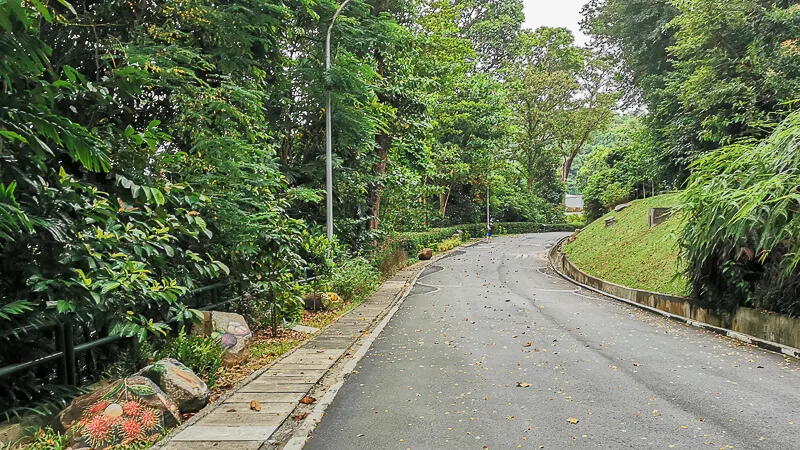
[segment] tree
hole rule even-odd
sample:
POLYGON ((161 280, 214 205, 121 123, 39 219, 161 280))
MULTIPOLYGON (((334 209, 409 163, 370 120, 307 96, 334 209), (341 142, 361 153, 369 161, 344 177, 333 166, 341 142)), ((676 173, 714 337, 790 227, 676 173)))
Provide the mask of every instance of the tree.
POLYGON ((594 38, 594 43, 606 54, 619 57, 623 63, 621 73, 627 86, 639 93, 650 114, 649 125, 662 143, 667 176, 680 182, 687 178, 691 161, 705 153, 745 137, 762 138, 767 135, 762 124, 782 120, 792 109, 791 103, 798 97, 798 53, 793 42, 800 22, 800 15, 796 7, 785 1, 740 0, 722 3, 709 0, 659 0, 653 3, 634 0, 597 0, 587 5, 585 27, 594 38))
POLYGON ((452 3, 457 6, 460 13, 458 21, 461 36, 465 37, 471 41, 479 60, 479 69, 486 73, 491 73, 495 72, 512 61, 513 48, 524 20, 523 5, 521 0, 453 0, 452 3))
POLYGON ((580 88, 573 99, 573 103, 562 117, 556 139, 563 161, 561 176, 562 182, 566 183, 570 174, 573 161, 593 133, 605 127, 611 120, 613 116, 612 108, 616 105, 619 95, 611 89, 610 65, 606 59, 590 54, 584 63, 584 67, 578 74, 578 84, 580 88))

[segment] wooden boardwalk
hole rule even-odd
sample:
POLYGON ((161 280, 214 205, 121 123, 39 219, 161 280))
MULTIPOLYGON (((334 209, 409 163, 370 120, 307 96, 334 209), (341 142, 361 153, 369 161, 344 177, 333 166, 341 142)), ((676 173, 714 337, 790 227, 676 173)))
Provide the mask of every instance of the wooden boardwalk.
POLYGON ((346 314, 294 351, 277 361, 256 377, 246 382, 194 417, 158 447, 168 450, 202 450, 206 449, 225 450, 231 449, 254 450, 260 448, 293 413, 301 400, 322 380, 339 360, 350 355, 349 350, 363 335, 375 327, 402 295, 415 275, 428 264, 418 264, 400 272, 386 282, 362 304, 346 314), (249 406, 252 399, 261 403, 261 411, 252 411, 249 406))

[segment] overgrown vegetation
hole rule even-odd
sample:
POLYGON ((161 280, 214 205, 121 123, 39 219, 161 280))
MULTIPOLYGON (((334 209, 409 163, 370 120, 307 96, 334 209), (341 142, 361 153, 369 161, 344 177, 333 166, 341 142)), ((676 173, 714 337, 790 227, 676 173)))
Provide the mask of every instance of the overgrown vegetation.
POLYGON ((596 134, 587 148, 587 152, 575 177, 575 187, 581 191, 583 195, 585 214, 588 221, 595 220, 618 205, 634 199, 656 195, 656 191, 664 186, 656 143, 640 117, 630 116, 621 117, 607 132, 596 134))
POLYGON ((615 217, 618 223, 606 229, 605 221, 601 219, 592 223, 581 232, 575 241, 565 245, 564 250, 574 264, 582 270, 590 274, 617 284, 639 289, 681 296, 689 294, 689 285, 687 279, 682 276, 683 267, 680 261, 680 248, 677 240, 684 223, 682 216, 672 217, 665 222, 653 228, 649 227, 648 212, 651 207, 675 207, 681 203, 681 194, 668 194, 641 200, 634 201, 631 206, 619 212, 612 212, 603 217, 615 217))
POLYGON ((621 91, 627 93, 627 104, 632 106, 645 105, 648 112, 646 123, 660 154, 665 181, 680 185, 690 174, 690 165, 694 158, 743 138, 765 138, 769 132, 761 124, 779 121, 795 108, 790 103, 800 97, 800 50, 797 39, 800 22, 800 6, 795 1, 777 0, 739 0, 722 2, 715 0, 590 0, 584 10, 584 30, 593 37, 592 46, 615 62, 621 91))
POLYGON ((371 294, 378 285, 381 279, 381 274, 370 262, 363 258, 357 258, 359 257, 346 260, 341 265, 334 268, 329 278, 325 279, 324 283, 328 289, 340 295, 344 300, 358 303, 364 300, 367 296, 371 294))
POLYGON ((210 388, 216 383, 218 372, 222 366, 223 355, 225 351, 218 339, 211 336, 202 336, 191 333, 187 333, 185 328, 181 328, 177 335, 167 339, 157 347, 145 344, 142 350, 143 357, 149 361, 155 361, 165 358, 172 358, 181 362, 204 380, 210 388))
POLYGON ((694 295, 715 308, 730 310, 740 305, 760 308, 795 316, 800 315, 800 212, 800 113, 793 113, 764 141, 745 141, 723 148, 700 159, 692 165, 693 173, 684 196, 684 214, 688 223, 681 236, 681 244, 686 251, 687 273, 690 278, 694 295))
MULTIPOLYGON (((117 2, 20 0, 0 3, 0 268, 0 340, 9 329, 38 323, 75 323, 78 344, 109 335, 131 336, 140 342, 162 337, 178 323, 188 322, 206 299, 188 293, 222 279, 238 283, 251 311, 274 326, 295 321, 303 310, 293 290, 296 280, 326 273, 352 255, 370 255, 372 246, 394 232, 424 231, 433 226, 481 222, 487 200, 498 219, 563 221, 556 155, 537 162, 535 184, 512 143, 521 141, 519 92, 525 89, 523 71, 531 72, 544 61, 528 57, 549 45, 544 39, 521 39, 522 1, 472 0, 462 2, 357 0, 348 4, 333 32, 333 69, 325 71, 321 44, 339 2, 302 0, 174 1, 117 2), (321 237, 325 211, 319 207, 324 179, 324 91, 331 90, 336 136, 334 152, 336 244, 321 237)), ((0 411, 62 397, 54 388, 30 388, 60 384, 53 371, 1 379, 0 411)), ((51 329, 13 335, 13 345, 0 345, 0 365, 6 366, 55 353, 51 329)), ((573 92, 591 91, 580 75, 599 72, 589 51, 577 50, 567 32, 560 30, 559 52, 576 57, 561 66, 573 92)), ((609 105, 566 103, 551 114, 604 109, 609 105)), ((82 374, 81 383, 92 382, 113 360, 104 357, 99 368, 82 374)), ((555 139, 545 146, 555 152, 555 139)))

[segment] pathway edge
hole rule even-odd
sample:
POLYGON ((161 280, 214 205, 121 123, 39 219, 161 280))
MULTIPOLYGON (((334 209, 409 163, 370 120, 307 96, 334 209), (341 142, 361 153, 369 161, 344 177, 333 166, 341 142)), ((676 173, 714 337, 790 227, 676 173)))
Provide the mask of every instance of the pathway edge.
POLYGON ((328 388, 323 397, 312 411, 295 431, 292 437, 281 449, 286 450, 302 450, 308 441, 327 410, 350 375, 394 316, 399 310, 405 300, 410 294, 424 270, 441 259, 462 248, 469 248, 481 242, 463 244, 448 251, 438 255, 421 265, 393 304, 388 310, 379 323, 360 344, 353 356, 336 375, 334 383, 328 388))
MULTIPOLYGON (((547 260, 552 270, 569 282, 582 288, 622 302, 660 315, 675 321, 719 334, 738 341, 758 347, 762 349, 800 359, 800 350, 793 347, 759 338, 743 333, 702 322, 674 314, 615 295, 577 281, 561 271, 553 260, 553 256, 557 253, 559 255, 563 254, 561 247, 569 235, 557 241, 555 245, 547 250, 547 260)), ((631 291, 646 292, 624 286, 617 285, 631 291)))

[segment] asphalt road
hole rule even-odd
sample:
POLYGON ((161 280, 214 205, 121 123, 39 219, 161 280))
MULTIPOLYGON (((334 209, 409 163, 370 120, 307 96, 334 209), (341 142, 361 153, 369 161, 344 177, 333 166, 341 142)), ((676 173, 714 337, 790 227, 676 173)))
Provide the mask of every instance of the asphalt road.
POLYGON ((411 294, 334 399, 306 448, 311 449, 398 449, 629 448, 800 449, 800 371, 798 362, 581 290, 561 279, 547 268, 544 251, 564 234, 553 233, 499 238, 490 244, 482 243, 440 261, 425 271, 411 294))

